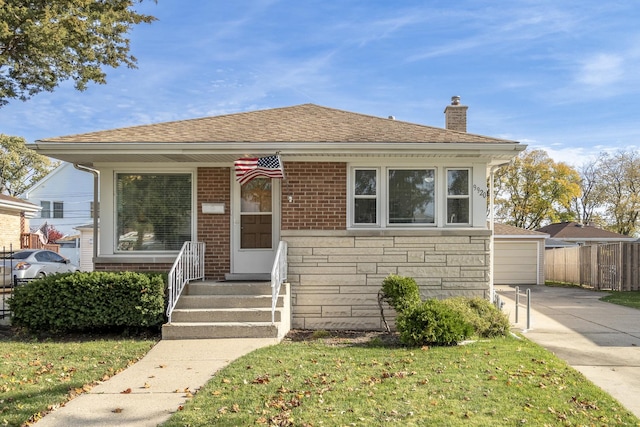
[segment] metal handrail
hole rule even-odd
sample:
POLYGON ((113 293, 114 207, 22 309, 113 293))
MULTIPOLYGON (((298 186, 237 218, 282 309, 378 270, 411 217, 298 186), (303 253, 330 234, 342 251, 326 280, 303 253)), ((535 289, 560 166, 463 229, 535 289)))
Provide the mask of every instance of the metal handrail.
POLYGON ((271 273, 272 303, 272 324, 275 324, 275 315, 276 307, 281 285, 287 280, 287 256, 288 246, 286 241, 280 241, 278 247, 271 273))
POLYGON ((190 280, 199 279, 204 279, 204 262, 205 244, 201 242, 186 241, 176 259, 168 275, 168 301, 166 314, 168 318, 168 322, 171 323, 171 316, 179 297, 185 286, 190 280))

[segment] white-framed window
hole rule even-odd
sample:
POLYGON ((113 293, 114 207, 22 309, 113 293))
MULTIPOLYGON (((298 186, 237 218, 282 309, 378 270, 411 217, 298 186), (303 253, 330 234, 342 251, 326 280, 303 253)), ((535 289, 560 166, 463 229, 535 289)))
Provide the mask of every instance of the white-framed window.
POLYGON ((436 173, 435 169, 400 169, 388 168, 387 173, 387 225, 406 225, 411 224, 426 225, 435 224, 435 189, 436 173))
POLYGON ((446 170, 447 191, 446 196, 446 220, 447 224, 460 224, 465 225, 471 223, 470 212, 470 196, 471 192, 470 188, 471 182, 469 169, 455 169, 451 168, 446 170))
POLYGON ((379 223, 380 212, 379 193, 379 169, 375 168, 354 168, 352 173, 353 201, 352 217, 351 223, 356 226, 377 226, 379 223))
POLYGON ((53 218, 64 218, 64 203, 62 202, 53 202, 53 218))
POLYGON ((114 252, 118 253, 130 251, 147 251, 172 252, 180 250, 184 242, 192 239, 192 213, 193 179, 192 173, 174 173, 149 172, 145 173, 115 173, 115 237, 114 252))
POLYGON ((49 201, 41 201, 40 204, 41 205, 40 218, 51 218, 51 202, 49 201))
POLYGON ((351 166, 348 185, 349 197, 349 220, 348 227, 361 228, 392 228, 396 227, 427 228, 451 226, 468 226, 472 224, 472 202, 471 194, 472 168, 452 167, 399 165, 384 167, 351 166))

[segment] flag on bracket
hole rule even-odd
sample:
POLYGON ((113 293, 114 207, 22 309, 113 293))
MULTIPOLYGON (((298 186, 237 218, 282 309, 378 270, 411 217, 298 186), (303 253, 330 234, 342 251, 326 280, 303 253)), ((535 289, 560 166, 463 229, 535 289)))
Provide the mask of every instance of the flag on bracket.
POLYGON ((235 172, 237 181, 242 185, 257 177, 276 178, 284 178, 284 172, 280 156, 276 154, 276 155, 258 158, 242 158, 235 161, 235 172))

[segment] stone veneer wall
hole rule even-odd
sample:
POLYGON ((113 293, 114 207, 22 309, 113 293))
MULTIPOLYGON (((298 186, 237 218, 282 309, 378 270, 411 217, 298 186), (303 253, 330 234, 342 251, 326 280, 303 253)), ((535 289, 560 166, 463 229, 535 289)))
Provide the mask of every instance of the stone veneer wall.
POLYGON ((288 280, 291 284, 293 313, 292 327, 307 329, 384 329, 377 301, 377 294, 385 277, 394 274, 413 277, 420 286, 422 298, 441 298, 458 295, 489 297, 490 230, 459 229, 455 230, 383 230, 375 232, 355 231, 326 232, 318 231, 282 231, 283 239, 289 243, 289 269, 288 280))

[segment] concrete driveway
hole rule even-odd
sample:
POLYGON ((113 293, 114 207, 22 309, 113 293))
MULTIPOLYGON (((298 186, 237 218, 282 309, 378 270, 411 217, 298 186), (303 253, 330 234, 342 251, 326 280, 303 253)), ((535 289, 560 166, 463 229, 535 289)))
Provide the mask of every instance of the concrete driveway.
POLYGON ((515 286, 496 286, 496 290, 505 303, 504 311, 509 313, 516 330, 521 330, 526 337, 554 353, 583 374, 592 382, 610 394, 637 416, 640 417, 640 310, 624 307, 598 300, 607 293, 575 288, 559 288, 539 286, 521 286, 520 290, 523 294, 528 287, 531 291, 531 328, 526 330, 526 299, 520 297, 519 322, 515 324, 515 286))

